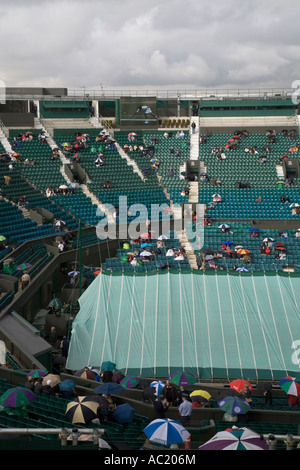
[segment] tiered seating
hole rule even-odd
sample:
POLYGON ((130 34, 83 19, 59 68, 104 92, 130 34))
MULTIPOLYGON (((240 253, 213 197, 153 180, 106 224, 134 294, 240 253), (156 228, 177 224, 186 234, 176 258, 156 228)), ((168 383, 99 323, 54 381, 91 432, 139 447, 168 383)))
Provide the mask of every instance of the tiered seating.
POLYGON ((79 188, 75 194, 64 194, 51 196, 50 200, 55 202, 59 206, 63 208, 67 212, 72 212, 78 220, 80 218, 86 226, 96 226, 100 220, 105 216, 103 215, 99 215, 98 210, 98 206, 92 203, 91 199, 84 194, 79 188))
POLYGON ((38 226, 36 222, 24 217, 22 212, 16 205, 4 200, 0 200, 0 227, 1 235, 4 235, 7 239, 17 243, 21 243, 24 241, 42 237, 54 234, 52 225, 48 225, 38 226))
MULTIPOLYGON (((20 162, 18 166, 23 176, 29 180, 33 184, 41 191, 45 192, 48 186, 51 185, 56 189, 61 185, 67 183, 60 172, 61 160, 58 158, 54 160, 49 160, 52 153, 51 148, 47 142, 42 144, 38 138, 39 132, 38 130, 32 130, 33 140, 20 141, 20 148, 16 149, 16 152, 20 154, 20 162), (34 162, 34 166, 24 165, 25 158, 32 158, 34 162)), ((26 133, 28 129, 10 129, 9 140, 12 145, 13 139, 21 133, 26 133)))
POLYGON ((252 227, 250 223, 246 222, 228 222, 224 221, 225 224, 229 225, 229 229, 231 233, 221 233, 219 226, 220 222, 214 222, 211 226, 205 227, 204 234, 204 241, 202 253, 207 249, 211 249, 213 253, 221 252, 223 257, 219 258, 216 256, 207 262, 207 267, 211 266, 222 267, 226 269, 232 269, 234 265, 238 268, 243 267, 251 271, 258 271, 265 270, 269 271, 280 270, 285 266, 294 266, 295 271, 299 271, 300 260, 299 247, 299 239, 295 237, 297 230, 287 230, 288 238, 282 238, 278 230, 265 229, 258 231, 258 237, 254 238, 250 237, 252 227), (261 254, 260 246, 265 238, 271 238, 275 241, 271 243, 280 242, 284 244, 286 259, 275 259, 275 248, 271 246, 271 252, 269 255, 261 254), (242 255, 239 259, 231 257, 230 253, 226 253, 222 248, 222 244, 226 241, 232 242, 230 248, 234 251, 236 246, 241 246, 250 252, 251 261, 246 263, 242 255))
MULTIPOLYGON (((144 133, 137 136, 137 144, 144 143, 145 146, 154 146, 154 152, 153 157, 159 161, 159 168, 157 171, 160 181, 161 186, 165 187, 168 193, 170 193, 170 199, 175 203, 179 203, 187 202, 188 198, 181 195, 182 190, 186 189, 189 185, 184 179, 181 174, 180 166, 189 159, 190 154, 189 143, 189 134, 186 130, 183 137, 177 137, 177 131, 171 133, 171 137, 166 138, 161 130, 155 133, 144 133), (167 174, 170 167, 174 170, 174 177, 168 177, 167 174), (176 150, 180 150, 180 156, 175 156, 176 150), (173 147, 175 153, 171 155, 170 148, 173 147), (158 141, 155 141, 155 136, 158 141)), ((139 150, 129 151, 128 155, 135 160, 141 170, 146 167, 150 167, 151 163, 142 156, 139 150)), ((129 144, 127 135, 116 134, 116 138, 123 148, 125 144, 129 144)), ((151 168, 148 178, 154 178, 156 171, 151 168)))
MULTIPOLYGON (((156 181, 152 177, 143 181, 139 174, 133 171, 132 167, 127 164, 126 160, 120 156, 117 149, 107 147, 106 143, 96 142, 96 136, 90 136, 90 141, 85 149, 80 151, 80 164, 86 171, 91 181, 88 185, 89 189, 95 194, 102 203, 115 207, 119 207, 120 203, 120 196, 127 196, 127 206, 137 203, 146 205, 148 209, 149 219, 153 216, 150 209, 150 204, 160 204, 168 202, 166 197, 156 181), (99 150, 100 146, 104 155, 103 159, 104 163, 102 167, 96 167, 95 162, 96 158, 96 154, 95 150, 99 150), (101 183, 106 180, 111 181, 111 189, 103 189, 101 183)), ((70 142, 74 138, 74 134, 67 134, 55 136, 55 140, 59 146, 64 142, 70 142)))
POLYGON ((288 195, 293 203, 298 194, 299 182, 295 178, 294 185, 281 188, 278 184, 278 179, 276 165, 280 165, 280 158, 286 155, 290 158, 299 158, 297 153, 289 153, 290 147, 298 143, 298 135, 293 139, 289 139, 281 133, 277 135, 275 143, 268 143, 267 135, 263 134, 250 134, 246 137, 242 137, 236 145, 236 150, 225 150, 226 160, 218 160, 216 154, 211 153, 211 148, 220 147, 224 149, 232 134, 211 134, 205 144, 200 144, 200 159, 205 163, 210 182, 199 182, 199 203, 209 204, 212 200, 212 195, 217 192, 222 196, 224 203, 217 205, 212 215, 215 218, 237 218, 241 219, 258 218, 283 219, 294 217, 288 207, 281 204, 279 199, 282 194, 288 195), (214 186, 211 182, 214 178, 219 178, 221 182, 221 188, 214 186), (258 154, 244 152, 247 145, 250 149, 255 146, 258 154), (248 183, 250 188, 237 188, 238 183, 248 183), (270 145, 270 154, 263 151, 264 145, 270 145), (266 156, 266 163, 259 163, 260 156, 266 156), (262 202, 256 204, 255 200, 262 195, 262 202))
POLYGON ((136 252, 136 258, 140 259, 138 255, 143 244, 143 241, 131 244, 129 249, 125 249, 123 248, 117 249, 116 258, 107 258, 102 265, 103 270, 104 269, 115 271, 139 271, 137 272, 150 271, 160 269, 167 267, 181 269, 191 269, 187 258, 181 260, 177 260, 172 256, 166 256, 168 249, 171 248, 175 251, 181 246, 179 240, 174 237, 174 233, 171 231, 169 240, 164 240, 165 247, 159 247, 160 253, 155 253, 156 249, 156 240, 150 241, 150 249, 154 254, 151 258, 140 261, 140 265, 136 266, 132 266, 130 262, 127 259, 129 254, 136 252))

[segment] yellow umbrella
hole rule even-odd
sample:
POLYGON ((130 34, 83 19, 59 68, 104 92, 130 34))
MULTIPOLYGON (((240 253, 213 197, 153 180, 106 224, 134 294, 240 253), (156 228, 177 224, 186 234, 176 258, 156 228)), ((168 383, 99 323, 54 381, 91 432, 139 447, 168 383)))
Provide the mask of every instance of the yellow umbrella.
POLYGON ((91 397, 87 396, 79 396, 72 401, 68 403, 66 410, 65 415, 72 423, 87 423, 96 417, 99 404, 97 401, 92 401, 91 397))
POLYGON ((211 396, 207 391, 201 390, 196 390, 191 393, 190 392, 190 397, 192 400, 201 401, 208 401, 211 397, 211 396))

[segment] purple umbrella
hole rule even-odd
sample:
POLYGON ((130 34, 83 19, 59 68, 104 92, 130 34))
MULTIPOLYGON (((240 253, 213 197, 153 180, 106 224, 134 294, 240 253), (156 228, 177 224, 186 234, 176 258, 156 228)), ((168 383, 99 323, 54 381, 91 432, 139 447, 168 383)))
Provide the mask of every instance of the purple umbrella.
POLYGON ((260 435, 254 432, 248 428, 238 428, 234 426, 233 427, 219 432, 212 438, 203 445, 199 447, 198 446, 198 450, 268 450, 268 446, 266 442, 261 439, 260 435))
POLYGON ((192 374, 188 372, 176 372, 170 375, 169 378, 170 382, 179 386, 188 386, 192 385, 197 382, 197 378, 192 374))
POLYGON ((33 401, 34 401, 36 397, 29 389, 21 387, 14 387, 6 390, 0 398, 0 405, 4 407, 17 408, 24 407, 22 406, 29 405, 33 401))

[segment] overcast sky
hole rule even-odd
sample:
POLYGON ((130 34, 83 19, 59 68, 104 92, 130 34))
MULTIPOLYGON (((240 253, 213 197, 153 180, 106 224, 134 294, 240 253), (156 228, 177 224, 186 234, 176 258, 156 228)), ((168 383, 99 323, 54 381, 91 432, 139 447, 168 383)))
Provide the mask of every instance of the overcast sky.
POLYGON ((300 78, 300 64, 299 0, 114 0, 0 0, 0 47, 1 79, 8 86, 82 87, 99 89, 100 85, 106 88, 117 87, 166 87, 175 88, 266 87, 291 88, 292 82, 300 78))

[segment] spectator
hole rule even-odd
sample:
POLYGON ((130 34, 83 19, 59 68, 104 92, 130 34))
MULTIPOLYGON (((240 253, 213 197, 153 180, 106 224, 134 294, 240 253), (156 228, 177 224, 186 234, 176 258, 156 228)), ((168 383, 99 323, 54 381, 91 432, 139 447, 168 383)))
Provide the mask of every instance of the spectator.
POLYGON ((190 418, 193 407, 192 403, 188 399, 188 395, 186 394, 182 394, 182 403, 179 405, 178 410, 180 416, 179 421, 180 421, 182 425, 186 427, 190 425, 190 418))

